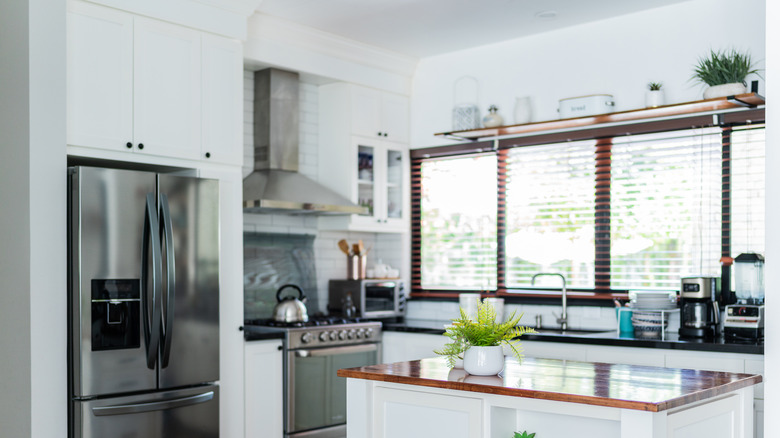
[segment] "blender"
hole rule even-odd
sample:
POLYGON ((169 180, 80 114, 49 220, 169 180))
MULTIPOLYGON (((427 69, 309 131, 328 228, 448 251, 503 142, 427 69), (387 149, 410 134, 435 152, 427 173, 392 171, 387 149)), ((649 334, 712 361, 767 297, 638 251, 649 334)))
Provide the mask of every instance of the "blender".
POLYGON ((737 303, 726 306, 726 315, 724 321, 724 332, 726 339, 741 341, 759 341, 763 339, 764 333, 764 299, 765 295, 763 271, 764 259, 760 254, 746 253, 738 256, 734 261, 736 282, 735 287, 737 303))

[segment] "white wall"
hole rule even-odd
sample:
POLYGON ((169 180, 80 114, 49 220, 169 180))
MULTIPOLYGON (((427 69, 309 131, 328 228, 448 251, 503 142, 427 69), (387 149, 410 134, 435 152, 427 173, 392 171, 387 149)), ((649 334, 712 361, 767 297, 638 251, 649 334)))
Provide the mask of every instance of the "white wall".
POLYGON ((0 347, 3 352, 0 362, 0 433, 3 437, 65 437, 67 432, 66 319, 66 232, 65 87, 65 2, 54 0, 23 0, 3 3, 0 19, 0 131, 0 253, 0 347))
MULTIPOLYGON (((347 272, 347 260, 336 244, 342 238, 353 244, 362 239, 367 248, 371 248, 367 258, 368 266, 372 267, 379 260, 396 268, 402 268, 403 248, 400 235, 341 231, 319 231, 317 227, 317 217, 305 215, 255 214, 244 214, 244 231, 285 234, 305 234, 316 235, 314 246, 320 311, 326 312, 328 279, 346 278, 347 272)), ((301 82, 299 90, 300 107, 299 144, 299 172, 314 180, 318 180, 319 128, 318 106, 319 86, 311 83, 301 82)), ((251 174, 254 157, 253 142, 253 104, 254 96, 253 71, 244 71, 244 176, 251 174)))
POLYGON ((486 46, 423 59, 419 62, 413 83, 412 100, 412 148, 452 143, 454 141, 433 137, 434 132, 452 131, 453 83, 465 74, 477 78, 479 85, 479 109, 484 116, 490 104, 497 104, 507 124, 513 123, 513 109, 516 96, 531 96, 534 102, 535 121, 557 119, 558 99, 600 93, 612 94, 615 98, 617 111, 643 108, 646 85, 651 80, 664 82, 667 104, 701 99, 702 87, 689 81, 693 64, 711 48, 749 50, 762 68, 765 55, 764 24, 764 0, 748 0, 737 2, 726 0, 694 0, 675 5, 486 46))

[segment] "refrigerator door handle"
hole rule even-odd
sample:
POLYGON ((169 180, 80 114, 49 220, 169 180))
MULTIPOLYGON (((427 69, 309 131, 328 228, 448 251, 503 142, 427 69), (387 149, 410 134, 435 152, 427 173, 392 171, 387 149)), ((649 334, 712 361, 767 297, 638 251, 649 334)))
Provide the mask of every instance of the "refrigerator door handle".
POLYGON ((160 401, 100 407, 93 407, 92 411, 95 416, 103 416, 132 414, 171 409, 176 408, 193 405, 210 401, 214 398, 214 390, 208 392, 192 396, 160 401))
POLYGON ((170 356, 175 303, 175 254, 174 239, 172 231, 172 224, 168 200, 166 194, 160 194, 162 217, 162 229, 165 241, 166 255, 166 267, 167 283, 165 303, 165 313, 162 334, 163 347, 161 367, 166 368, 169 362, 170 356))
POLYGON ((148 369, 154 369, 158 357, 162 312, 161 288, 162 284, 162 272, 161 249, 159 237, 159 225, 158 221, 155 194, 148 193, 146 199, 145 217, 143 230, 141 283, 144 335, 147 353, 147 365, 148 369), (152 295, 151 300, 149 300, 148 280, 150 263, 148 257, 150 241, 151 241, 152 295), (150 321, 149 312, 149 301, 152 305, 152 316, 150 321))

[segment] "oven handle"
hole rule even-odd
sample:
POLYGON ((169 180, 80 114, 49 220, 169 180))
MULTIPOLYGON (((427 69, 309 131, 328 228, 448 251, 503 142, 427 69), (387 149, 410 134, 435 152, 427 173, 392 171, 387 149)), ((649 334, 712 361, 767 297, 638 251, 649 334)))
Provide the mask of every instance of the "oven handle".
POLYGON ((376 343, 369 343, 371 344, 349 345, 325 348, 294 350, 295 357, 315 357, 328 356, 336 354, 345 354, 362 352, 377 351, 380 345, 376 343))

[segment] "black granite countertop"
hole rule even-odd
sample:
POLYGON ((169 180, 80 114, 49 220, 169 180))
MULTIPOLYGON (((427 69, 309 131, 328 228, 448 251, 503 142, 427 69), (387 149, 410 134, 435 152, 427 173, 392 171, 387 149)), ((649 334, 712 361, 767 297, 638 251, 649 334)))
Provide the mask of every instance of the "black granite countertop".
POLYGON ((283 339, 285 335, 284 331, 278 328, 262 326, 246 325, 243 328, 245 341, 269 340, 272 339, 283 339))
MULTIPOLYGON (((721 338, 709 341, 681 340, 675 330, 669 330, 666 334, 666 339, 657 339, 637 338, 614 331, 566 334, 545 333, 525 334, 521 339, 529 341, 552 342, 598 345, 664 349, 675 350, 704 351, 764 355, 764 343, 742 343, 728 342, 721 338)), ((384 331, 407 332, 429 334, 443 334, 445 325, 451 321, 407 319, 403 322, 386 323, 382 326, 384 331)))

